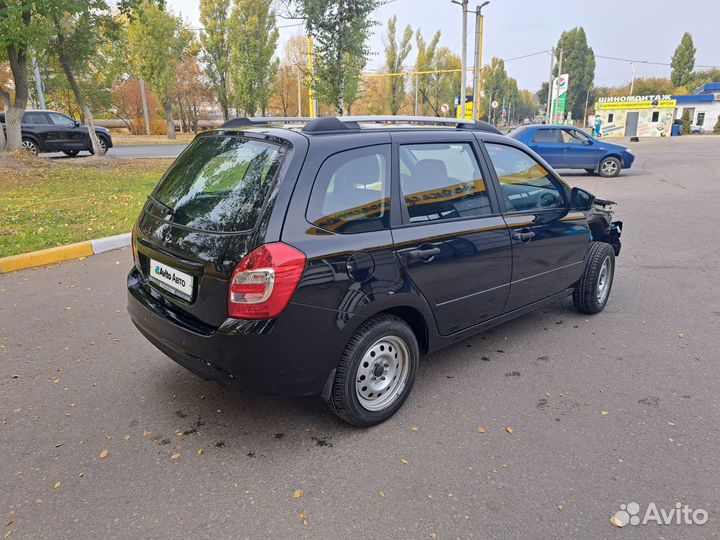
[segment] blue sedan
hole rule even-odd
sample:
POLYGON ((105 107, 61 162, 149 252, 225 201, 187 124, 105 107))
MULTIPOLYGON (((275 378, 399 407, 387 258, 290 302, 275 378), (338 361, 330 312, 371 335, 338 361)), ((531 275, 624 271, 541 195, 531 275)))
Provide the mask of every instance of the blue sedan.
POLYGON ((542 125, 525 125, 514 130, 508 135, 527 145, 541 156, 555 169, 583 169, 592 174, 596 173, 603 177, 616 177, 622 168, 630 168, 634 160, 634 156, 629 148, 593 138, 586 133, 574 127, 562 125, 542 125))

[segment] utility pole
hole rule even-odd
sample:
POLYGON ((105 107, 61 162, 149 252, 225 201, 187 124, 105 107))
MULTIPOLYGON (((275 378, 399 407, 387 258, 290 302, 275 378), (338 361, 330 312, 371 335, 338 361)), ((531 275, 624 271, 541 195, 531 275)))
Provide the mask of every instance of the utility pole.
POLYGON ((490 3, 488 0, 477 7, 475 13, 476 17, 475 30, 475 55, 474 62, 473 85, 473 119, 478 120, 480 115, 479 106, 480 93, 479 86, 480 77, 482 66, 482 49, 483 41, 484 19, 481 12, 483 7, 490 3))
MULTIPOLYGON (((558 88, 558 99, 559 97, 559 79, 562 73, 563 53, 563 49, 559 49, 558 76, 557 74, 558 88)), ((555 115, 554 107, 555 103, 553 101, 553 107, 551 110, 551 114, 553 117, 553 121, 554 119, 554 113, 555 115)))
POLYGON ((302 90, 301 83, 302 79, 300 67, 296 65, 297 71, 297 102, 298 110, 297 114, 298 118, 302 117, 302 103, 301 105, 302 97, 302 90))
POLYGON ((139 79, 139 84, 140 88, 141 98, 143 109, 146 133, 149 137, 151 135, 151 131, 146 96, 145 87, 143 79, 139 79))
POLYGON ((587 114, 589 97, 590 87, 589 87, 586 94, 586 98, 584 110, 584 116, 582 122, 582 127, 586 127, 587 119, 587 114))
POLYGON ((44 90, 44 87, 42 83, 41 76, 38 64, 36 60, 35 56, 33 56, 32 61, 33 66, 34 76, 39 103, 40 108, 43 110, 47 109, 44 90))
POLYGON ((552 100, 553 78, 553 72, 555 49, 551 47, 550 54, 550 72, 548 90, 547 102, 546 119, 546 123, 550 124, 550 117, 552 105, 551 106, 552 100))
POLYGON ((316 117, 318 113, 317 100, 315 95, 314 80, 313 51, 312 37, 308 36, 307 41, 308 44, 307 49, 307 55, 308 71, 310 79, 309 90, 309 116, 312 118, 316 117))
POLYGON ((633 95, 634 86, 634 82, 636 73, 636 70, 633 62, 630 62, 630 65, 633 71, 630 90, 630 95, 633 95))
POLYGON ((454 3, 462 6, 462 38, 461 61, 462 66, 461 79, 461 86, 459 106, 461 111, 461 118, 465 118, 466 89, 467 55, 467 8, 469 0, 451 0, 454 3))
POLYGON ((419 116, 419 74, 415 73, 415 105, 414 112, 415 116, 419 116))

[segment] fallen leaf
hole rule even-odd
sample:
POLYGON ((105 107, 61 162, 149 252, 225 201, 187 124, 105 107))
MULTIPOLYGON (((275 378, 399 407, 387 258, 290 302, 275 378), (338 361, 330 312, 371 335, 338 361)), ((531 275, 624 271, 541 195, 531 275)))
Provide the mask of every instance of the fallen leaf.
POLYGON ((401 463, 407 465, 409 463, 407 459, 403 458, 400 459, 401 463))
POLYGON ((615 526, 619 528, 621 528, 625 525, 622 522, 613 515, 610 519, 610 523, 615 526))
POLYGON ((293 492, 292 497, 294 499, 299 499, 303 497, 304 493, 304 491, 300 489, 298 489, 293 492))
POLYGON ((150 435, 152 433, 149 431, 144 431, 143 433, 143 437, 146 437, 150 435))
POLYGON ((201 456, 204 455, 205 455, 205 450, 203 448, 199 448, 201 449, 198 449, 197 454, 201 456))
POLYGON ((80 472, 79 475, 80 479, 81 478, 85 476, 85 472, 80 472))
POLYGON ((105 435, 106 440, 110 441, 111 439, 112 441, 112 436, 110 435, 105 435))
POLYGON ((564 506, 562 505, 558 505, 558 509, 561 511, 565 510, 564 509, 564 506))
POLYGON ((609 412, 607 411, 601 411, 601 416, 608 416, 609 414, 609 412))
POLYGON ((11 525, 15 522, 15 518, 13 517, 12 517, 7 520, 9 521, 6 521, 5 526, 7 527, 11 525))
POLYGON ((667 423, 669 426, 674 427, 675 425, 675 423, 670 421, 667 421, 667 423))
POLYGON ((59 443, 55 445, 55 448, 59 448, 63 446, 65 444, 63 443, 59 443))
POLYGON ((679 331, 678 330, 677 335, 679 336, 677 337, 682 339, 684 337, 684 333, 679 331))
POLYGON ((9 530, 5 533, 4 538, 4 539, 8 539, 11 535, 12 534, 12 530, 9 530))
POLYGON ((434 533, 430 533, 429 536, 431 540, 436 540, 437 536, 437 534, 433 532, 434 533))
POLYGON ((510 427, 507 427, 506 430, 509 434, 513 434, 514 432, 514 428, 510 427))
POLYGON ((73 308, 69 306, 66 306, 64 309, 69 311, 70 310, 73 308))
POLYGON ((100 458, 103 459, 107 458, 109 454, 109 451, 106 449, 103 449, 99 455, 100 458))
POLYGON ((307 516, 304 511, 299 514, 299 518, 305 527, 306 525, 307 527, 308 523, 307 516))
POLYGON ((61 485, 61 483, 62 482, 58 481, 53 485, 54 489, 60 489, 61 485))
POLYGON ((175 452, 177 453, 173 453, 170 457, 171 460, 176 461, 180 459, 181 455, 182 454, 175 452))
POLYGON ((20 377, 21 376, 17 374, 13 374, 12 377, 14 379, 19 379, 20 377))
POLYGON ((483 434, 486 433, 486 429, 483 427, 478 427, 476 431, 479 433, 483 434))
POLYGON ((381 497, 384 497, 385 495, 384 491, 381 491, 377 494, 381 497))
POLYGON ((414 426, 410 428, 412 432, 416 432, 420 429, 418 427, 414 426))
POLYGON ((60 380, 59 378, 55 378, 52 382, 54 383, 52 384, 57 384, 61 381, 60 380))
POLYGON ((126 441, 130 440, 130 438, 131 438, 129 434, 127 434, 123 436, 123 439, 126 441))

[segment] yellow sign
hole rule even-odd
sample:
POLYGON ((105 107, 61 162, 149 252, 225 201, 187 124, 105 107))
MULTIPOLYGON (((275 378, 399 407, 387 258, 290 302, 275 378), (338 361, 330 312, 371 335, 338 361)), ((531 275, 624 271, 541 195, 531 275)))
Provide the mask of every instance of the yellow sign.
POLYGON ((665 99, 664 100, 628 101, 606 102, 595 102, 595 111, 616 110, 629 110, 663 108, 676 108, 676 100, 672 99, 665 99))
MULTIPOLYGON (((466 101, 465 106, 465 112, 464 119, 468 120, 473 120, 473 101, 466 101)), ((463 119, 461 115, 461 109, 458 105, 456 112, 456 119, 463 119)))

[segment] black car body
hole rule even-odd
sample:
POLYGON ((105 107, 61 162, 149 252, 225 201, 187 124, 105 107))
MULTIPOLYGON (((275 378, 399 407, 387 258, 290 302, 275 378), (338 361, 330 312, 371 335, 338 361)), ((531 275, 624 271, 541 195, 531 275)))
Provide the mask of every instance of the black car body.
MULTIPOLYGON (((54 111, 38 110, 29 110, 24 113, 21 126, 23 148, 33 154, 49 152, 63 152, 70 156, 75 156, 81 151, 93 152, 89 134, 89 127, 81 124, 77 121, 63 114, 54 111)), ((113 146, 112 138, 108 129, 101 127, 94 127, 101 145, 106 150, 113 146)), ((0 123, 5 124, 5 113, 0 113, 0 123)))
MULTIPOLYGON (((541 158, 519 143, 480 123, 457 122, 459 127, 385 126, 366 127, 362 119, 319 118, 298 129, 259 125, 245 119, 199 135, 177 160, 148 200, 132 231, 135 266, 128 275, 128 309, 133 322, 145 337, 174 360, 201 376, 253 392, 277 396, 322 394, 337 413, 343 404, 339 380, 345 373, 344 360, 359 334, 376 331, 374 323, 403 325, 410 336, 394 343, 412 357, 412 346, 424 352, 433 351, 579 290, 593 245, 605 246, 605 261, 620 250, 620 223, 612 223, 608 200, 594 205, 591 194, 568 187, 541 158), (275 288, 286 296, 282 305, 236 313, 232 298, 263 294, 266 279, 260 269, 273 257, 275 288), (211 185, 221 185, 263 170, 266 180, 249 189, 246 182, 215 193, 211 185), (216 172, 231 169, 240 164, 228 178, 216 172), (253 158, 243 163, 237 153, 253 158)), ((357 425, 369 425, 385 419, 397 410, 391 407, 368 418, 338 413, 357 425)), ((381 364, 371 373, 357 375, 385 381, 381 364)))

